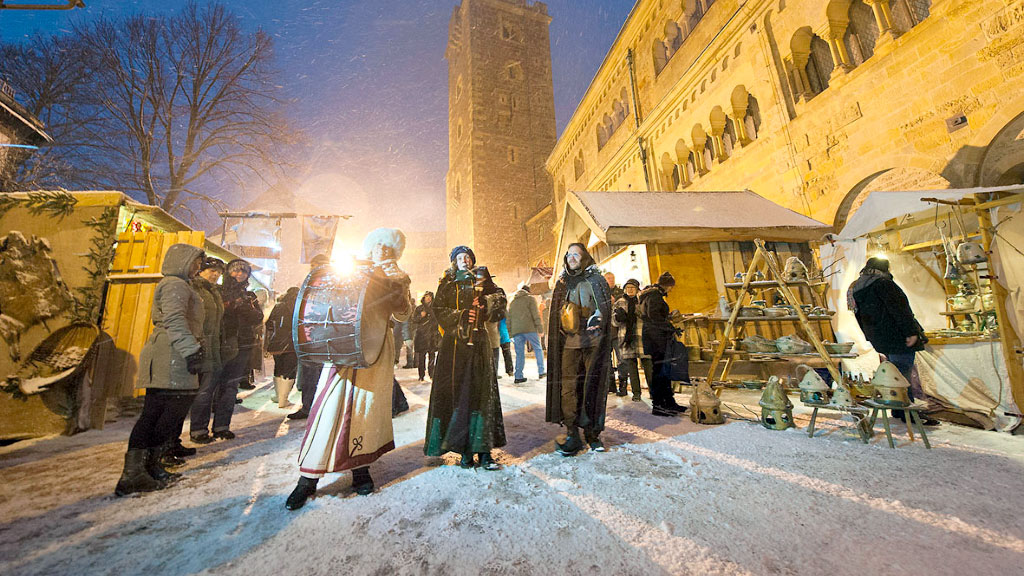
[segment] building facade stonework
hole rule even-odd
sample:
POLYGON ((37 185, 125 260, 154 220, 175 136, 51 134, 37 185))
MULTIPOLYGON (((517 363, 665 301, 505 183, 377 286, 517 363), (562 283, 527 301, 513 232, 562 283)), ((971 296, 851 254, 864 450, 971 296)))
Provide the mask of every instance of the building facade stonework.
POLYGON ((521 0, 464 0, 452 12, 446 56, 449 66, 449 170, 446 177, 447 245, 465 244, 472 246, 481 264, 486 264, 506 288, 529 277, 529 267, 547 255, 551 244, 537 245, 538 229, 545 240, 553 226, 552 183, 544 165, 556 141, 549 33, 550 18, 544 3, 521 0))
POLYGON ((559 223, 567 190, 751 190, 775 202, 840 228, 868 191, 1011 185, 1024 178, 1024 0, 639 0, 546 164, 555 182, 555 206, 559 223))

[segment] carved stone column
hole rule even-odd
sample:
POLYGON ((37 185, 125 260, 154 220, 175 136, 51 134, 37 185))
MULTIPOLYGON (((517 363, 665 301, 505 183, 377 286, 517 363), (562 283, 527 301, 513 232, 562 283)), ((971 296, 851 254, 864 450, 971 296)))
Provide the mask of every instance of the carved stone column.
POLYGON ((806 73, 806 68, 809 58, 809 54, 794 53, 792 56, 793 60, 794 74, 793 73, 795 87, 797 92, 796 96, 798 101, 806 101, 813 95, 811 92, 811 85, 806 73))
POLYGON ((889 2, 891 0, 864 0, 872 9, 878 27, 880 32, 880 41, 892 40, 896 38, 898 34, 893 24, 894 20, 892 14, 889 2))

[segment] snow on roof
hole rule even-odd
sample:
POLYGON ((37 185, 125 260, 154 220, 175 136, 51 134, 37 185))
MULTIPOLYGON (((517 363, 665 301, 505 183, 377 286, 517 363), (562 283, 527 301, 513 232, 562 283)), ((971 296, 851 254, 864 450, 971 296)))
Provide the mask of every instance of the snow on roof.
POLYGON ((832 230, 830 226, 795 212, 747 190, 716 192, 603 192, 579 191, 569 196, 568 202, 602 240, 609 244, 621 244, 656 241, 687 242, 703 242, 760 239, 779 241, 803 241, 820 240, 822 236, 832 230))

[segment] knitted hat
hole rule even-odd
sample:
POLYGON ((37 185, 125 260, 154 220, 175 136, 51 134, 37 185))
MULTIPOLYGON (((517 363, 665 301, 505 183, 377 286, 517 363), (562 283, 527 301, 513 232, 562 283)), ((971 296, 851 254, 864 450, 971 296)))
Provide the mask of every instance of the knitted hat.
POLYGON ((221 260, 217 258, 213 257, 206 257, 203 261, 200 271, 211 269, 215 269, 223 273, 225 269, 225 263, 221 260))
POLYGON ((467 254, 470 258, 475 266, 476 262, 476 258, 474 252, 468 246, 460 245, 452 249, 450 253, 450 261, 454 262, 459 254, 467 254))
POLYGON ((663 287, 675 286, 676 280, 670 272, 666 271, 660 275, 658 279, 657 284, 663 287))
POLYGON ((627 288, 626 287, 631 285, 635 287, 639 290, 640 288, 640 284, 638 280, 634 279, 628 279, 623 285, 623 289, 627 288))

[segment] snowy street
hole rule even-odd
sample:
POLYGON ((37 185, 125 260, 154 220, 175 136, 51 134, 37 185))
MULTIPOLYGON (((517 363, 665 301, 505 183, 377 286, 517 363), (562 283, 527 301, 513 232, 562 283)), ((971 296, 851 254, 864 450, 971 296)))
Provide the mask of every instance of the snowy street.
POLYGON ((551 452, 559 428, 543 422, 543 384, 535 379, 516 387, 503 377, 502 394, 509 445, 496 454, 504 469, 495 473, 460 469, 453 454, 442 461, 422 457, 422 441, 429 386, 417 382, 412 369, 399 372, 412 409, 394 420, 398 448, 370 467, 379 490, 368 498, 353 495, 348 474, 327 476, 315 498, 301 511, 287 512, 282 503, 297 479, 295 460, 304 427, 269 402, 269 382, 251 392, 233 420, 238 439, 203 446, 182 470, 184 479, 164 491, 120 499, 112 496, 132 420, 123 419, 101 431, 15 443, 0 450, 0 573, 6 574, 456 574, 951 574, 968 565, 975 574, 1016 574, 1024 563, 1024 520, 1021 516, 1024 439, 946 425, 930 433, 935 450, 926 451, 920 441, 910 444, 901 426, 896 425, 897 450, 889 450, 881 433, 864 446, 849 431, 849 423, 819 417, 819 435, 810 440, 803 429, 774 432, 741 420, 713 428, 651 415, 648 404, 610 396, 605 440, 610 451, 565 458, 551 452))

